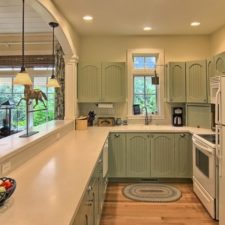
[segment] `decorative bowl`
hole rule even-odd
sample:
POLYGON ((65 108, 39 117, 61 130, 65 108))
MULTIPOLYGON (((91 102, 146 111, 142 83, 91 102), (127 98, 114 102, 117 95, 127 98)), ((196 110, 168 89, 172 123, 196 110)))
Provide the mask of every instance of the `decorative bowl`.
POLYGON ((5 189, 5 192, 1 192, 0 195, 0 206, 2 206, 7 199, 9 199, 11 195, 12 195, 16 188, 16 181, 14 179, 7 177, 3 177, 1 178, 0 179, 0 187, 5 187, 6 191, 5 189), (5 186, 4 183, 5 182, 7 182, 11 184, 11 186, 9 187, 5 186))

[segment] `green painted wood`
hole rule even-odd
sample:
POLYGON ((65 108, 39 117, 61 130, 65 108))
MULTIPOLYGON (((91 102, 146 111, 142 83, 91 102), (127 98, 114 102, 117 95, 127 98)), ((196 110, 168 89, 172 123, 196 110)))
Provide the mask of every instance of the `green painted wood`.
POLYGON ((186 65, 186 98, 188 103, 207 103, 206 78, 207 78, 206 73, 206 60, 201 60, 203 61, 195 61, 187 62, 186 65))
POLYGON ((215 68, 215 63, 213 57, 208 59, 207 60, 207 89, 208 103, 210 103, 210 78, 216 75, 215 68))
POLYGON ((78 66, 78 73, 77 92, 78 102, 99 102, 101 98, 101 64, 97 63, 80 63, 78 66))
POLYGON ((174 162, 175 168, 175 176, 181 178, 192 178, 192 144, 191 135, 187 133, 178 133, 180 134, 175 134, 175 164, 174 162))
POLYGON ((187 121, 186 122, 187 126, 195 127, 208 128, 210 129, 211 127, 211 105, 207 104, 201 105, 196 105, 188 104, 186 107, 186 117, 187 121))
POLYGON ((167 87, 168 94, 167 98, 168 102, 185 102, 186 100, 186 87, 185 62, 169 62, 168 67, 169 65, 169 72, 167 77, 168 89, 167 87))
POLYGON ((169 134, 163 133, 161 134, 153 134, 151 140, 151 177, 162 178, 174 177, 174 162, 175 158, 174 143, 174 134, 169 134))
POLYGON ((111 133, 109 139, 109 177, 125 177, 127 176, 126 171, 126 159, 127 155, 126 150, 126 134, 124 133, 111 133))
POLYGON ((225 74, 225 52, 223 52, 214 56, 215 70, 215 75, 219 76, 225 74))
POLYGON ((125 63, 121 62, 116 62, 118 63, 102 63, 102 96, 101 101, 104 102, 124 102, 125 100, 125 63))
POLYGON ((150 141, 149 134, 143 133, 128 133, 127 136, 127 177, 141 177, 145 178, 146 177, 150 177, 150 141))

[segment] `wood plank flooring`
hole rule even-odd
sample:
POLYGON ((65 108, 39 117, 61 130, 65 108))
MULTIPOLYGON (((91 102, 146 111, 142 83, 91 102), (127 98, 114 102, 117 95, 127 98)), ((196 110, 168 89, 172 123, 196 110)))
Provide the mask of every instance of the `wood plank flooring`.
POLYGON ((111 183, 108 187, 104 204, 100 225, 219 225, 218 221, 212 220, 198 199, 192 191, 192 184, 180 183, 173 183, 172 185, 178 188, 182 193, 182 197, 178 201, 169 203, 150 203, 133 201, 123 196, 122 189, 129 183, 111 183))

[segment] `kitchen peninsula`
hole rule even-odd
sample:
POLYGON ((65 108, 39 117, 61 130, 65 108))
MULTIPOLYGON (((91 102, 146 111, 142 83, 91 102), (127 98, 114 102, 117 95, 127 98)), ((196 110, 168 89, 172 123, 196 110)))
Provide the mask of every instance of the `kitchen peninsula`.
POLYGON ((6 175, 16 179, 17 183, 17 188, 14 194, 4 206, 0 208, 0 223, 7 225, 17 224, 18 225, 47 225, 51 224, 58 225, 72 225, 85 191, 89 182, 95 166, 109 132, 163 132, 174 133, 185 132, 193 134, 196 133, 212 133, 210 130, 197 128, 185 127, 160 126, 152 125, 147 126, 143 125, 129 125, 127 126, 103 127, 90 127, 86 130, 79 131, 75 130, 68 131, 63 137, 59 139, 31 158, 13 171, 6 175))

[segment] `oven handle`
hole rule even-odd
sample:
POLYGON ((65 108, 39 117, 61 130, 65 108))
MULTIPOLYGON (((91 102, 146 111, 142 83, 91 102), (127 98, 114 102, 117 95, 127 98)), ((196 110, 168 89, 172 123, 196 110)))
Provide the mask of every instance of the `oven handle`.
POLYGON ((205 152, 210 153, 208 154, 213 155, 214 152, 215 151, 210 148, 206 146, 201 145, 198 141, 199 140, 193 139, 193 142, 194 146, 198 147, 199 148, 205 152))

